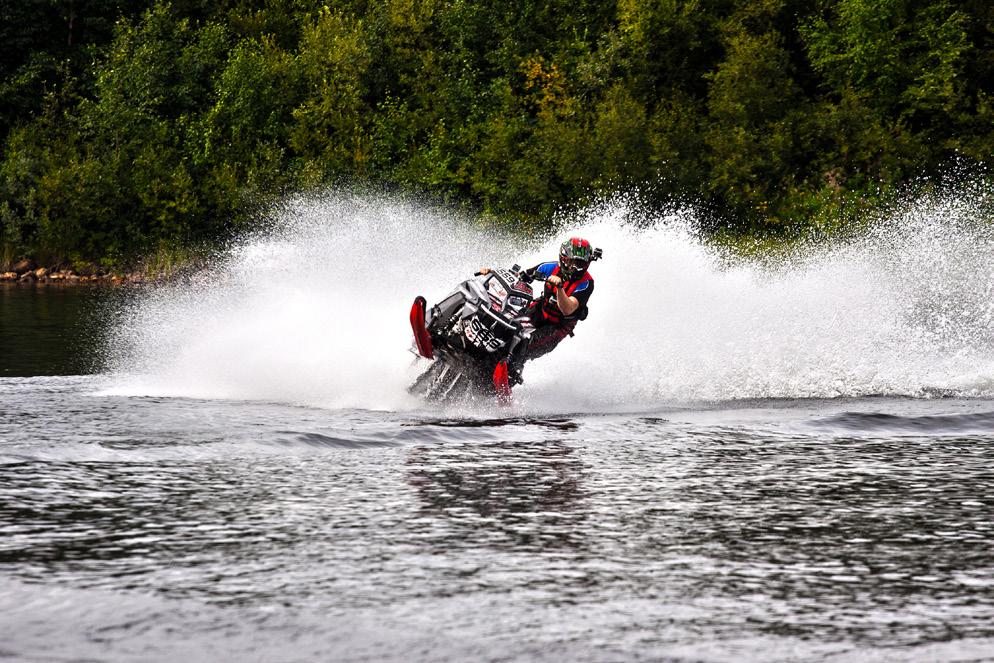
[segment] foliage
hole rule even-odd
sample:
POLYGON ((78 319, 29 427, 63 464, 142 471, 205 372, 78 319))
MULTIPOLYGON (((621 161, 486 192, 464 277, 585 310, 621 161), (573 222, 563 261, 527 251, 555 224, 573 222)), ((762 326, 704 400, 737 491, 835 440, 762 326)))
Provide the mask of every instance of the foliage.
POLYGON ((23 255, 120 267, 141 262, 160 264, 238 229, 268 202, 290 190, 337 182, 371 182, 417 192, 526 230, 547 227, 555 215, 619 191, 637 191, 644 205, 690 200, 706 206, 723 233, 801 237, 824 231, 915 178, 943 175, 950 163, 984 165, 994 149, 994 9, 983 0, 693 0, 543 1, 391 0, 324 3, 313 0, 25 0, 0 7, 0 240, 4 262, 23 255))

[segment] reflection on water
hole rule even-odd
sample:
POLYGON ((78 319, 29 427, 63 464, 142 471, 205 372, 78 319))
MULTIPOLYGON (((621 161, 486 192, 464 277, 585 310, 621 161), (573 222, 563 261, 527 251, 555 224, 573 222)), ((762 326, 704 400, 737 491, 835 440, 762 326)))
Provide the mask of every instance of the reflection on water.
POLYGON ((100 339, 108 321, 106 313, 109 304, 123 295, 110 289, 96 286, 49 286, 43 287, 2 283, 0 287, 0 376, 68 375, 94 372, 99 355, 100 339))
POLYGON ((578 546, 582 537, 585 517, 581 485, 584 469, 575 449, 558 439, 540 441, 519 442, 509 441, 470 445, 418 446, 411 451, 406 461, 410 467, 410 484, 416 488, 421 504, 420 517, 441 517, 451 528, 450 536, 460 545, 492 546, 532 551, 578 546))

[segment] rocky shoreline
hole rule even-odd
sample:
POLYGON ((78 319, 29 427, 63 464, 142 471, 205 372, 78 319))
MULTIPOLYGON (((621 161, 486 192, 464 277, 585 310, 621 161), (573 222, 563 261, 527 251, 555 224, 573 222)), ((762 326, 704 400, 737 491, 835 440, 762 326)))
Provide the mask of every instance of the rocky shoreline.
POLYGON ((73 285, 78 284, 108 284, 113 285, 143 283, 150 280, 147 276, 139 272, 127 273, 123 274, 98 270, 77 270, 63 266, 51 267, 38 266, 35 262, 25 258, 11 265, 9 270, 0 272, 0 283, 73 285))

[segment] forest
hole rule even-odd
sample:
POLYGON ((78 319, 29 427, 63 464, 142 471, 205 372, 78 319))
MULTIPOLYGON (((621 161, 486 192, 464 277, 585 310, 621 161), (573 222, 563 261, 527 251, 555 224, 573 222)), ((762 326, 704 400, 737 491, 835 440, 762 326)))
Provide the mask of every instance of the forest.
POLYGON ((346 0, 325 3, 308 0, 22 0, 0 4, 0 265, 28 256, 41 262, 123 269, 151 256, 167 256, 223 241, 256 223, 279 197, 327 186, 359 186, 410 195, 522 233, 541 232, 561 216, 621 192, 646 210, 694 204, 707 232, 791 237, 831 229, 911 187, 941 186, 958 177, 984 177, 994 148, 994 4, 986 0, 486 0, 346 0))

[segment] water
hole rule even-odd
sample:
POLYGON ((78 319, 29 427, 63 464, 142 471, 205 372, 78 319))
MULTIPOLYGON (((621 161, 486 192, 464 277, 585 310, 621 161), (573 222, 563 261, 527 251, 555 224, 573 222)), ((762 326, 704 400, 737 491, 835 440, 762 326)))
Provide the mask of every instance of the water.
POLYGON ((97 366, 96 357, 100 348, 100 313, 106 311, 106 305, 115 297, 112 292, 104 288, 84 286, 63 287, 51 286, 39 290, 34 286, 0 284, 0 377, 89 373, 97 366))
POLYGON ((186 660, 994 661, 994 378, 986 236, 963 221, 968 211, 947 202, 921 203, 901 218, 903 228, 772 271, 726 264, 674 224, 647 231, 629 231, 611 212, 597 212, 583 230, 605 249, 590 318, 558 352, 530 365, 510 411, 477 404, 444 411, 411 401, 403 389, 413 375, 405 313, 413 293, 436 299, 467 270, 494 260, 546 257, 555 241, 521 245, 396 202, 342 198, 298 203, 286 211, 282 232, 233 247, 209 277, 152 291, 105 293, 99 301, 53 289, 17 290, 1 313, 5 335, 35 349, 9 360, 0 388, 0 653, 15 660, 186 660), (69 329, 111 319, 98 371, 79 376, 46 349, 62 345, 19 330, 26 306, 64 311, 69 329), (54 298, 79 298, 84 323, 54 298), (441 241, 444 260, 425 251, 457 227, 455 237, 441 241))

